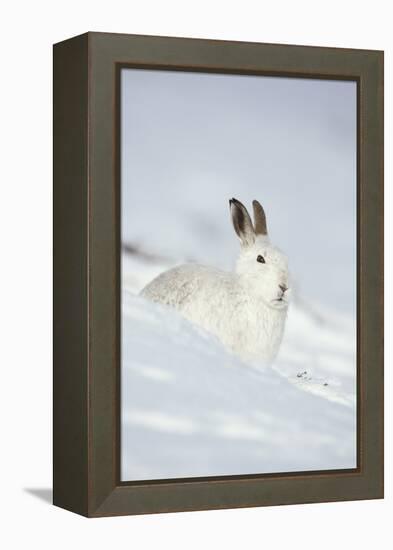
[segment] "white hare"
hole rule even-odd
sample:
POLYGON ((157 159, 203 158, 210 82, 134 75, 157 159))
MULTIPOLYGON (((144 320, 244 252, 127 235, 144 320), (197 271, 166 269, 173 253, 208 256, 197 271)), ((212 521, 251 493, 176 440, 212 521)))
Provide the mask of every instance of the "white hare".
POLYGON ((243 358, 269 363, 276 357, 282 340, 290 295, 287 258, 275 247, 271 245, 267 232, 266 217, 262 207, 258 201, 253 201, 255 227, 246 208, 241 202, 233 198, 229 202, 233 225, 241 244, 240 256, 237 261, 235 272, 227 272, 211 267, 195 264, 187 264, 176 267, 161 274, 152 281, 142 290, 141 295, 153 301, 168 305, 176 309, 188 319, 215 335, 224 345, 243 358))

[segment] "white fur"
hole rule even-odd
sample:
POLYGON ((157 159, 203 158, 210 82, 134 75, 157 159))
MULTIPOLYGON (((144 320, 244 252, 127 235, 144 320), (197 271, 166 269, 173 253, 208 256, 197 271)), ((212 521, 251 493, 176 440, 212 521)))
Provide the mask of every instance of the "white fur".
POLYGON ((242 357, 267 363, 272 361, 277 354, 282 340, 287 312, 289 289, 283 292, 279 285, 288 286, 288 269, 286 257, 276 248, 271 245, 267 235, 255 235, 246 245, 241 238, 242 246, 234 274, 213 268, 196 264, 185 264, 162 273, 145 287, 140 294, 146 298, 175 308, 191 321, 199 325, 217 337, 227 347, 242 357), (257 262, 258 255, 262 255, 266 263, 257 262))

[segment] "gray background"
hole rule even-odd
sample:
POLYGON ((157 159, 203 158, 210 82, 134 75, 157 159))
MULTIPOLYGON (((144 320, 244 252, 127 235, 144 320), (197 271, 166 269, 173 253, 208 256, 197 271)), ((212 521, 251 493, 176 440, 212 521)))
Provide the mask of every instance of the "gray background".
POLYGON ((257 198, 265 207, 271 240, 287 253, 298 292, 304 297, 355 317, 356 252, 356 86, 355 82, 123 69, 122 74, 121 136, 122 170, 122 240, 151 253, 177 260, 194 260, 228 269, 234 265, 239 245, 230 223, 228 199, 234 196, 250 207, 252 199, 257 198))

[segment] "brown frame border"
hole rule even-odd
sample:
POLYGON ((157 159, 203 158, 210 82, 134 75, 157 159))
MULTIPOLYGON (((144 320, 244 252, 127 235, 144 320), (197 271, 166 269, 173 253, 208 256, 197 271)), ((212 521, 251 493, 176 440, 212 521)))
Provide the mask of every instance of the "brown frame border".
POLYGON ((54 45, 54 451, 54 504, 87 516, 102 516, 374 498, 383 497, 383 51, 357 50, 98 33, 89 33, 54 45), (348 470, 162 480, 120 483, 118 446, 120 333, 119 329, 120 223, 118 121, 117 85, 122 66, 146 68, 356 80, 358 92, 358 241, 358 469, 348 470))

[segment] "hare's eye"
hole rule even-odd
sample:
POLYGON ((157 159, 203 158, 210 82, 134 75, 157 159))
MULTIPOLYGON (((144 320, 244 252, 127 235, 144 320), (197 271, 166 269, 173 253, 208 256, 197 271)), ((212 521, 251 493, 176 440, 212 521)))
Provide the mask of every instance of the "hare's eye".
POLYGON ((262 263, 266 263, 264 257, 262 255, 258 255, 257 260, 257 262, 262 263))

